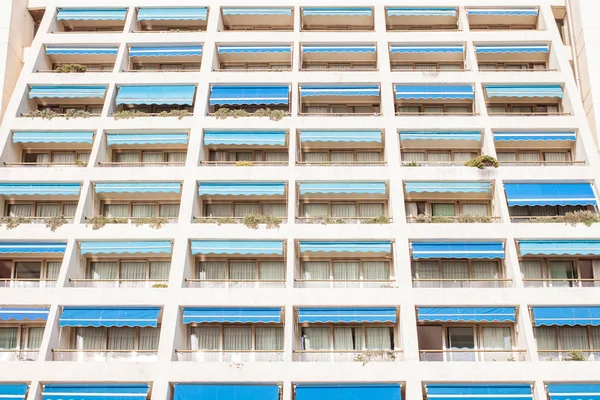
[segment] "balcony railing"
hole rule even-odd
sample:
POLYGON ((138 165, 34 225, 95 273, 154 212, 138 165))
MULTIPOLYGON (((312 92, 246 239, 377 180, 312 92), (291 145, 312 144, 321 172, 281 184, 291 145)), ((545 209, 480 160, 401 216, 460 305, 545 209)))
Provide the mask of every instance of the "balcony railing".
POLYGON ((401 111, 397 111, 395 116, 479 116, 480 114, 476 112, 465 112, 443 111, 431 111, 415 112, 407 111, 409 112, 401 111))
POLYGON ((456 216, 440 216, 421 215, 417 216, 407 216, 407 223, 496 223, 501 222, 501 217, 493 216, 460 215, 456 216))
POLYGON ((370 280, 366 279, 358 280, 324 280, 302 279, 297 279, 295 282, 295 287, 300 288, 366 288, 396 288, 397 286, 395 280, 370 280))
POLYGON ((250 67, 248 68, 218 68, 213 70, 216 72, 288 72, 293 71, 291 67, 280 68, 266 67, 262 68, 256 67, 250 67))
POLYGON ((104 167, 174 167, 172 166, 180 167, 185 166, 185 162, 98 162, 99 166, 104 167))
POLYGON ((296 223, 301 224, 325 224, 323 225, 332 224, 385 224, 392 223, 392 218, 384 217, 336 217, 325 216, 321 217, 296 217, 296 223))
POLYGON ((200 66, 194 67, 185 68, 169 69, 154 68, 134 69, 130 69, 124 70, 121 72, 142 73, 159 73, 182 72, 198 72, 202 71, 200 66))
POLYGON ((600 361, 600 349, 585 349, 579 350, 576 349, 572 350, 538 350, 539 360, 542 361, 600 361))
POLYGON ((296 162, 296 165, 301 166, 383 166, 388 165, 386 161, 380 160, 382 161, 334 161, 316 162, 312 162, 300 161, 296 162))
POLYGON ((367 72, 379 72, 378 68, 365 66, 364 67, 358 66, 349 66, 345 67, 335 66, 319 66, 318 68, 316 67, 313 68, 309 67, 304 67, 299 70, 302 72, 320 72, 324 71, 333 72, 350 72, 354 71, 367 72))
MULTIPOLYGON (((244 217, 194 217, 194 223, 215 224, 219 225, 226 224, 243 224, 244 217)), ((287 223, 287 218, 279 217, 275 217, 280 220, 282 224, 287 223)))
POLYGON ((488 116, 518 116, 516 117, 523 116, 569 116, 572 114, 569 112, 492 112, 488 111, 488 116))
POLYGON ((8 279, 2 278, 0 281, 0 288, 55 288, 57 283, 56 279, 8 279))
POLYGON ((512 287, 512 279, 415 279, 413 281, 413 287, 418 288, 503 288, 512 287))
POLYGON ((67 162, 4 162, 5 167, 83 167, 87 166, 87 163, 67 162))
POLYGON ((600 279, 579 279, 573 278, 575 279, 523 279, 524 285, 526 287, 533 288, 537 287, 544 288, 554 287, 555 288, 570 288, 593 287, 600 287, 600 279))
POLYGON ((198 288, 241 289, 255 288, 259 289, 274 288, 285 288, 286 280, 237 280, 229 279, 231 280, 208 279, 185 279, 188 288, 198 288))
POLYGON ((0 362, 5 361, 36 361, 38 358, 39 350, 30 350, 8 349, 0 349, 0 362))
POLYGON ((73 223, 74 219, 74 217, 70 217, 60 216, 61 215, 54 217, 26 217, 18 216, 12 217, 19 219, 19 224, 23 223, 24 224, 44 224, 48 222, 53 222, 52 218, 58 218, 58 217, 66 219, 66 223, 73 223))
POLYGON ((180 361, 205 362, 279 362, 283 361, 283 350, 176 350, 177 360, 180 361))
POLYGON ((163 288, 168 284, 168 280, 138 279, 70 279, 71 285, 78 288, 163 288))
POLYGON ((237 161, 201 161, 199 165, 212 166, 249 166, 247 167, 256 166, 280 166, 289 165, 289 161, 244 161, 243 162, 237 161))
POLYGON ((157 356, 158 350, 90 350, 68 349, 52 349, 53 361, 100 362, 117 361, 140 362, 153 362, 157 360, 157 356))
POLYGON ((558 71, 556 69, 540 68, 533 68, 517 69, 495 68, 491 69, 483 68, 479 67, 479 72, 508 72, 512 73, 517 72, 554 72, 558 71))
MULTIPOLYGON (((135 118, 157 117, 174 117, 179 119, 180 120, 186 117, 190 117, 194 116, 193 112, 189 111, 187 113, 179 115, 176 114, 170 115, 169 114, 165 115, 165 112, 167 113, 170 111, 168 111, 163 112, 143 112, 142 111, 143 115, 135 115, 130 118, 137 119, 135 118)), ((114 117, 115 113, 113 113, 110 117, 114 117)), ((128 118, 123 118, 126 119, 130 119, 128 118)))
MULTIPOLYGON (((177 217, 116 217, 112 218, 116 222, 105 222, 108 224, 142 224, 153 224, 156 222, 151 220, 157 219, 156 224, 169 223, 177 223, 179 218, 177 217)), ((93 217, 85 217, 86 224, 93 224, 93 217)))
POLYGON ((520 349, 505 350, 489 349, 438 349, 434 350, 419 350, 420 354, 420 361, 463 362, 485 362, 508 361, 526 361, 526 350, 520 349))
POLYGON ((395 362, 402 361, 403 350, 331 350, 294 350, 294 361, 303 362, 329 362, 333 363, 340 362, 361 362, 365 364, 369 362, 395 362))
POLYGON ((356 116, 363 117, 368 116, 370 117, 375 116, 380 116, 383 114, 380 112, 363 113, 349 112, 344 112, 340 113, 336 112, 302 112, 298 115, 303 117, 318 116, 325 116, 329 117, 348 116, 356 116))
POLYGON ((510 219, 512 223, 569 223, 565 216, 555 215, 549 215, 547 216, 511 216, 510 219))
POLYGON ((456 72, 468 72, 471 70, 467 68, 455 68, 447 69, 438 67, 430 69, 419 69, 411 67, 410 68, 406 67, 400 67, 392 66, 391 69, 392 72, 419 72, 423 73, 456 72))
MULTIPOLYGON (((55 113, 54 115, 53 113, 53 118, 71 118, 76 119, 76 117, 74 117, 66 113, 55 113)), ((20 117, 27 118, 37 118, 42 119, 42 117, 38 116, 31 116, 26 114, 28 113, 22 113, 21 112, 20 117)), ((96 117, 100 117, 102 113, 89 113, 86 118, 96 117)))
POLYGON ((405 167, 419 167, 423 166, 430 167, 451 167, 453 166, 464 167, 466 161, 401 161, 401 165, 405 167))
POLYGON ((584 161, 550 161, 540 160, 538 161, 500 161, 499 164, 501 166, 558 166, 584 165, 587 163, 584 161))

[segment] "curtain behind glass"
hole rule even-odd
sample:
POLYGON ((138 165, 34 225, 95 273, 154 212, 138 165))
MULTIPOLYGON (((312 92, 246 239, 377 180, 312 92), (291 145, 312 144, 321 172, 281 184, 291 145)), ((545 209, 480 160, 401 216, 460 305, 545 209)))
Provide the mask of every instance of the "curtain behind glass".
POLYGON ((62 262, 47 262, 46 265, 46 279, 51 280, 57 280, 60 270, 62 262))
POLYGON ((600 350, 600 327, 591 327, 591 333, 590 333, 592 344, 592 348, 596 350, 600 350))
MULTIPOLYGON (((439 280, 441 277, 439 262, 435 261, 416 261, 415 264, 415 271, 416 269, 415 277, 418 279, 424 279, 439 280)), ((426 287, 430 288, 442 286, 442 282, 437 281, 428 281, 424 282, 418 282, 419 287, 426 287)))
POLYGON ((263 261, 259 263, 259 280, 285 280, 285 263, 282 261, 263 261))
POLYGON ((441 204, 437 203, 439 204, 432 204, 432 215, 435 216, 455 216, 455 205, 453 204, 441 204))
POLYGON ((208 204, 206 207, 207 217, 232 217, 233 215, 232 205, 226 204, 208 204))
POLYGON ((356 204, 332 204, 331 209, 332 217, 339 218, 347 218, 356 217, 356 204))
POLYGON ((139 162, 140 160, 140 153, 138 152, 117 152, 115 153, 114 154, 114 162, 121 163, 132 163, 139 162))
POLYGON ((358 280, 360 277, 360 263, 356 262, 333 262, 333 280, 358 280))
POLYGON ((167 161, 173 163, 180 163, 185 164, 186 160, 187 153, 185 152, 168 152, 167 155, 167 161))
POLYGON ((391 339, 390 328, 386 327, 366 327, 365 330, 365 346, 367 350, 387 350, 391 349, 391 339))
POLYGON ((229 266, 230 270, 230 279, 235 280, 252 280, 256 279, 256 262, 230 262, 229 266))
POLYGON ((543 282, 540 280, 543 279, 542 263, 539 261, 535 261, 521 260, 520 265, 523 279, 527 280, 531 279, 536 281, 527 282, 527 286, 542 286, 543 282))
POLYGON ((90 275, 91 279, 105 279, 112 280, 117 279, 117 262, 90 262, 90 275))
POLYGON ((211 326, 212 327, 195 327, 191 328, 192 334, 192 350, 218 350, 220 347, 220 328, 211 326))
POLYGON ((330 276, 330 263, 326 261, 313 261, 309 262, 304 260, 303 265, 304 275, 304 279, 311 280, 328 280, 330 276))
POLYGON ((543 160, 552 162, 553 163, 550 165, 556 166, 560 166, 567 165, 569 164, 564 161, 567 161, 567 154, 563 152, 543 152, 544 158, 545 159, 543 160))
POLYGON ((367 218, 383 216, 385 215, 384 209, 384 205, 382 204, 359 204, 359 213, 360 217, 365 217, 367 218))
POLYGON ((223 327, 223 337, 224 341, 223 350, 252 350, 252 328, 248 327, 223 327))
POLYGON ((462 163, 470 160, 476 157, 475 153, 469 152, 454 152, 454 161, 462 163))
MULTIPOLYGON (((512 348, 511 332, 510 328, 504 327, 482 327, 482 348, 485 350, 511 350, 512 348)), ((484 353, 484 360, 488 361, 505 360, 511 355, 507 352, 494 352, 490 353, 484 353)))
POLYGON ((304 217, 319 217, 328 216, 329 212, 328 204, 309 203, 311 204, 303 204, 303 211, 304 217))
POLYGON ((120 279, 127 280, 141 280, 146 279, 146 262, 121 262, 120 269, 120 279))
POLYGON ((356 158, 357 162, 380 162, 381 160, 381 153, 379 152, 357 152, 356 154, 356 158))
POLYGON ((135 328, 124 328, 120 327, 118 328, 108 328, 108 343, 107 350, 135 350, 135 328))
POLYGON ((498 263, 494 261, 473 261, 472 266, 472 279, 498 279, 498 263))
POLYGON ((200 262, 199 269, 199 279, 208 279, 227 280, 227 263, 219 261, 211 261, 209 262, 200 262))
POLYGON ((488 208, 487 204, 468 204, 468 203, 462 205, 464 215, 483 216, 488 216, 488 208))
POLYGON ((159 338, 160 332, 160 328, 148 327, 140 328, 139 341, 139 350, 158 350, 159 338))
POLYGON ((234 207, 234 216, 237 217, 244 217, 250 214, 256 214, 256 215, 260 213, 260 206, 257 204, 235 204, 234 207))
POLYGON ((594 286, 596 287, 600 287, 600 260, 592 260, 593 274, 593 276, 596 281, 594 282, 594 286))
POLYGON ((132 217, 137 218, 152 218, 156 217, 157 213, 157 204, 132 204, 132 217))
POLYGON ((77 161, 87 164, 89 163, 90 155, 92 154, 88 153, 77 153, 76 157, 77 161))
POLYGON ((104 216, 111 218, 127 218, 129 215, 129 206, 126 204, 104 204, 104 216))
POLYGON ((552 281, 552 286, 559 287, 568 287, 572 284, 567 280, 573 278, 572 272, 573 266, 570 261, 550 261, 549 265, 550 269, 551 279, 563 279, 566 281, 552 281))
POLYGON ((497 153, 498 161, 501 162, 515 162, 517 158, 516 155, 516 153, 512 152, 503 152, 501 153, 497 153))
POLYGON ((13 350, 17 348, 18 328, 0 328, 0 350, 13 350))
POLYGON ((403 151, 402 156, 403 161, 412 162, 419 162, 426 161, 426 154, 423 152, 404 152, 403 151))
POLYGON ((330 328, 303 328, 304 344, 304 350, 330 350, 330 328))
POLYGON ((287 209, 286 204, 282 203, 268 203, 262 205, 262 209, 263 215, 268 215, 283 218, 287 217, 287 209))
POLYGON ((45 218, 49 217, 53 217, 61 215, 60 213, 61 209, 61 205, 59 204, 48 204, 38 203, 36 209, 36 217, 41 217, 45 218))
POLYGON ((159 163, 163 162, 163 154, 160 152, 146 152, 142 153, 142 162, 147 163, 159 163))
POLYGON ((159 205, 159 215, 160 217, 171 218, 178 218, 180 205, 178 204, 163 204, 159 205))
POLYGON ((265 152, 265 161, 270 162, 284 162, 288 161, 289 157, 288 153, 286 152, 265 152))
POLYGON ((77 204, 64 204, 63 207, 63 215, 66 217, 71 217, 71 218, 75 216, 75 213, 77 208, 77 204))
POLYGON ((335 162, 350 163, 354 161, 354 153, 352 152, 338 152, 332 151, 330 155, 331 159, 331 162, 335 162))
POLYGON ((558 328, 560 329, 560 342, 562 351, 575 350, 584 350, 589 349, 589 344, 588 340, 587 327, 583 327, 579 326, 575 327, 563 327, 558 328))
POLYGON ((149 279, 154 280, 168 280, 170 271, 171 261, 151 261, 150 264, 149 275, 149 279))
POLYGON ((51 160, 53 163, 68 164, 73 164, 75 161, 75 153, 52 153, 51 160))
POLYGON ((460 261, 442 261, 443 275, 444 279, 469 279, 469 275, 468 262, 460 261))
POLYGON ((362 265, 363 269, 363 278, 366 280, 389 280, 390 276, 389 263, 382 261, 364 261, 362 265))
POLYGON ((305 152, 307 153, 303 153, 303 160, 306 162, 312 162, 316 163, 323 162, 328 162, 329 160, 329 156, 327 152, 305 152))
POLYGON ((355 344, 353 340, 353 328, 345 327, 334 327, 333 330, 334 350, 360 350, 362 347, 355 347, 355 344))
POLYGON ((534 332, 537 344, 538 350, 554 350, 558 349, 558 343, 556 331, 555 327, 534 327, 534 332))
POLYGON ((85 327, 87 328, 77 328, 77 350, 105 350, 105 329, 103 328, 85 327))
POLYGON ((451 161, 451 153, 443 152, 442 153, 436 152, 429 152, 428 155, 428 161, 441 162, 447 162, 451 161))
POLYGON ((9 216, 14 217, 31 217, 33 213, 33 205, 31 204, 10 204, 8 207, 8 212, 9 216))
POLYGON ((28 341, 26 345, 26 349, 31 350, 39 350, 41 345, 42 340, 44 331, 44 327, 31 327, 28 331, 28 341))
POLYGON ((283 350, 283 328, 277 327, 258 327, 255 329, 256 339, 256 350, 283 350))

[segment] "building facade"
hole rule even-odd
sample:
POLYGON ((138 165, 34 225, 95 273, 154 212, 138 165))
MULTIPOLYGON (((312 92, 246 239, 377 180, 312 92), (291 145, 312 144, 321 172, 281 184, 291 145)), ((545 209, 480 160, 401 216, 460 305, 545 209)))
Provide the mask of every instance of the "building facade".
POLYGON ((339 399, 533 398, 537 400, 598 397, 600 381, 595 362, 600 358, 600 228, 598 212, 599 158, 593 113, 593 5, 565 0, 445 0, 410 2, 265 0, 253 5, 238 1, 85 0, 29 0, 28 4, 14 1, 12 13, 25 21, 7 31, 24 30, 19 60, 10 71, 20 71, 8 98, 0 131, 0 396, 36 400, 130 397, 156 400, 200 398, 339 399))

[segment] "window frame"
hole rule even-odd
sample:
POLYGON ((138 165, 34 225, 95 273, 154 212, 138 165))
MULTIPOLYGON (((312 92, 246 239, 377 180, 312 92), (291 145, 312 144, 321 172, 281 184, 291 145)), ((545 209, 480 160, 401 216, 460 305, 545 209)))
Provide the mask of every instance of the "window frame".
POLYGON ((191 323, 187 329, 187 343, 190 350, 201 352, 228 352, 245 351, 243 350, 224 350, 224 328, 251 328, 251 339, 252 344, 249 352, 262 351, 257 349, 256 348, 256 332, 257 328, 280 328, 282 332, 283 338, 282 349, 274 350, 268 350, 266 351, 278 352, 282 353, 285 349, 285 330, 283 324, 276 324, 272 323, 262 324, 218 323, 191 323), (219 328, 219 348, 214 350, 206 350, 198 349, 197 339, 194 339, 193 328, 201 328, 204 327, 215 327, 219 328))
POLYGON ((116 277, 115 281, 132 281, 130 280, 121 278, 121 264, 129 262, 143 262, 146 264, 145 271, 146 278, 142 280, 150 281, 150 266, 152 262, 170 262, 169 271, 172 266, 172 259, 168 258, 160 257, 138 258, 98 257, 86 257, 85 273, 86 279, 95 280, 90 273, 92 272, 91 265, 92 263, 101 262, 112 262, 117 264, 116 269, 116 277))
POLYGON ((483 260, 477 259, 454 258, 452 259, 434 259, 416 260, 412 259, 411 262, 412 278, 417 280, 417 263, 422 262, 438 262, 438 273, 440 277, 439 279, 448 279, 444 277, 444 271, 443 262, 467 262, 469 275, 468 280, 473 280, 473 263, 479 261, 495 262, 497 267, 496 271, 498 275, 497 280, 505 279, 505 264, 502 259, 487 259, 483 260))
POLYGON ((311 257, 301 257, 298 258, 299 264, 298 263, 299 269, 297 272, 298 277, 296 279, 311 281, 317 281, 315 280, 308 280, 304 278, 305 271, 304 266, 305 262, 329 262, 329 282, 345 282, 345 280, 336 280, 334 277, 333 265, 337 262, 359 262, 359 281, 365 281, 364 269, 363 264, 366 262, 383 262, 387 263, 388 268, 389 280, 391 281, 395 280, 395 276, 393 268, 392 260, 381 257, 374 257, 370 258, 366 257, 336 258, 329 258, 319 257, 315 258, 311 257))
POLYGON ((266 281, 259 278, 260 264, 262 262, 281 262, 283 265, 284 278, 282 279, 285 281, 287 274, 287 266, 285 257, 278 257, 270 258, 266 257, 238 258, 229 258, 225 257, 221 258, 217 257, 210 257, 206 258, 200 257, 196 257, 195 262, 195 267, 193 273, 194 279, 196 279, 208 282, 213 280, 199 277, 201 276, 201 263, 206 262, 224 262, 226 275, 225 282, 232 282, 230 264, 237 262, 243 262, 247 263, 251 262, 255 262, 255 276, 252 281, 255 282, 266 281))
POLYGON ((95 352, 93 351, 102 352, 107 352, 114 351, 114 349, 108 349, 109 337, 109 331, 111 328, 120 329, 135 329, 135 343, 133 349, 120 349, 122 350, 134 352, 140 350, 140 338, 142 329, 156 329, 158 332, 158 343, 157 349, 147 350, 141 350, 144 352, 158 352, 158 348, 161 336, 161 324, 159 323, 157 327, 90 327, 92 328, 104 330, 104 343, 102 349, 79 349, 77 341, 79 330, 83 328, 91 328, 89 327, 75 327, 71 329, 70 340, 70 346, 72 350, 95 352))
POLYGON ((299 208, 300 216, 303 218, 312 218, 310 217, 305 217, 305 205, 312 204, 328 204, 328 213, 327 217, 334 218, 349 218, 347 217, 332 217, 332 209, 333 205, 355 205, 355 217, 352 217, 357 219, 364 218, 373 218, 371 217, 364 217, 360 216, 360 205, 380 204, 383 206, 384 216, 388 216, 389 212, 388 201, 386 200, 364 200, 356 201, 339 199, 331 200, 327 200, 309 199, 311 200, 302 199, 300 201, 299 208))
POLYGON ((398 349, 397 339, 399 338, 397 326, 391 323, 335 323, 304 323, 302 324, 298 324, 299 332, 299 346, 301 350, 310 352, 311 350, 305 348, 304 339, 304 328, 324 328, 329 329, 329 349, 324 351, 335 352, 334 331, 335 328, 348 328, 361 329, 361 349, 349 350, 350 351, 360 352, 369 351, 366 347, 366 328, 388 328, 391 333, 390 337, 391 341, 389 349, 380 349, 383 351, 393 351, 398 349))

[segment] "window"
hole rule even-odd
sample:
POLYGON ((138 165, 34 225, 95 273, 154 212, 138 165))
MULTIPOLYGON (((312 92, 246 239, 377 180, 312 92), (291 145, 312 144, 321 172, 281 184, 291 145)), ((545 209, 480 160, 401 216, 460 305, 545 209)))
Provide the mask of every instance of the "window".
POLYGON ((302 327, 302 350, 329 350, 333 351, 338 350, 350 351, 379 350, 394 350, 394 336, 393 327, 385 326, 376 326, 364 325, 355 327, 337 326, 320 326, 302 327))
POLYGON ((335 62, 327 63, 311 63, 304 63, 302 68, 309 71, 320 70, 346 71, 350 71, 354 70, 359 71, 371 71, 376 69, 375 63, 367 63, 363 62, 355 63, 339 63, 335 62))
POLYGON ((397 106, 397 112, 400 114, 418 114, 441 115, 451 115, 472 114, 473 108, 471 104, 454 104, 450 105, 438 104, 403 104, 397 106))
POLYGON ((520 260, 520 267, 523 278, 527 287, 540 287, 544 286, 553 287, 591 287, 600 286, 596 281, 600 276, 600 260, 584 259, 540 259, 529 258, 520 260))
POLYGON ((543 71, 547 69, 546 62, 539 62, 529 63, 525 62, 521 63, 500 63, 486 62, 484 63, 479 63, 479 69, 482 71, 498 71, 509 70, 513 71, 526 70, 538 70, 543 71))
POLYGON ((150 164, 155 163, 185 163, 187 154, 187 151, 166 151, 149 150, 145 151, 113 151, 113 162, 122 163, 146 163, 150 164))
POLYGON ((393 71, 459 71, 464 69, 464 63, 429 63, 393 63, 391 67, 393 71))
POLYGON ((386 215, 386 203, 382 202, 377 203, 355 202, 320 202, 318 203, 302 203, 302 217, 307 218, 329 217, 338 218, 370 218, 384 216, 386 215))
POLYGON ((87 164, 89 160, 90 155, 89 151, 68 151, 70 152, 63 151, 27 150, 22 153, 22 162, 28 164, 45 164, 68 165, 75 165, 78 163, 82 163, 87 164))
POLYGON ((175 219, 178 218, 180 203, 131 203, 102 203, 102 215, 109 218, 149 218, 162 217, 175 219))
POLYGON ((277 217, 284 218, 287 216, 287 208, 285 203, 267 203, 257 202, 253 203, 239 202, 233 202, 229 203, 212 203, 206 204, 204 208, 206 217, 221 217, 228 218, 233 217, 242 218, 250 214, 269 215, 277 217))
POLYGON ((561 109, 560 104, 487 104, 488 114, 492 115, 503 114, 532 115, 547 115, 559 113, 561 109))
POLYGON ((249 149, 247 150, 209 150, 209 161, 214 162, 229 162, 231 163, 239 161, 264 162, 287 162, 289 157, 287 150, 275 151, 269 151, 249 149))
POLYGON ((509 208, 509 212, 512 222, 518 222, 523 221, 528 222, 537 217, 558 216, 564 216, 567 212, 571 212, 583 210, 588 210, 596 212, 595 208, 583 206, 513 206, 509 208))
POLYGON ((1 280, 11 280, 22 281, 23 287, 31 286, 32 281, 38 285, 37 281, 57 281, 62 262, 58 260, 21 261, 17 260, 0 260, 0 285, 2 284, 1 280))
POLYGON ((125 281, 130 280, 136 281, 137 280, 168 280, 171 265, 171 261, 167 260, 145 260, 123 259, 122 260, 90 261, 88 271, 88 279, 99 280, 121 280, 125 281))
POLYGON ((73 218, 77 207, 77 203, 51 203, 35 202, 33 203, 11 203, 7 204, 7 208, 6 215, 13 217, 23 217, 27 218, 32 217, 45 218, 59 216, 63 216, 67 218, 73 218))
POLYGON ((459 327, 451 326, 445 327, 445 349, 453 351, 446 353, 445 358, 448 361, 505 361, 513 359, 512 348, 512 328, 507 326, 484 326, 476 325, 467 327, 459 327), (473 351, 478 349, 482 350, 480 355, 473 351))
POLYGON ((342 281, 350 281, 371 280, 386 281, 391 279, 390 263, 388 260, 366 259, 332 259, 330 260, 301 260, 302 270, 302 278, 306 280, 329 281, 327 280, 342 281))
POLYGON ((358 150, 320 150, 312 151, 302 151, 302 159, 304 163, 346 163, 350 164, 359 163, 377 163, 383 161, 382 152, 381 150, 362 151, 358 150))
POLYGON ((285 261, 280 259, 266 259, 260 260, 246 259, 244 260, 213 260, 199 261, 197 265, 197 278, 203 280, 230 281, 235 281, 240 283, 265 280, 274 281, 281 281, 285 280, 285 261))
POLYGON ((102 104, 82 105, 49 105, 37 104, 37 110, 41 111, 50 109, 56 113, 61 114, 66 114, 68 110, 82 111, 86 111, 90 113, 95 116, 101 115, 103 107, 102 104))
POLYGON ((562 326, 552 326, 548 327, 538 327, 534 328, 534 332, 538 348, 539 355, 541 360, 569 360, 578 357, 586 359, 600 355, 600 327, 592 326, 576 326, 572 327, 562 326))
POLYGON ((485 203, 469 202, 465 201, 437 203, 422 201, 418 202, 410 201, 405 202, 405 209, 407 217, 415 217, 421 215, 429 215, 441 217, 452 217, 460 215, 465 215, 485 217, 490 215, 489 214, 490 203, 485 203))
POLYGON ((500 282, 496 281, 503 278, 502 270, 500 261, 494 260, 474 260, 443 259, 439 260, 413 261, 413 277, 418 280, 424 280, 421 282, 417 282, 418 287, 436 288, 487 287, 500 287, 500 282))
POLYGON ((142 327, 144 328, 102 327, 86 327, 84 328, 76 328, 75 337, 74 349, 81 350, 94 350, 103 351, 107 350, 140 351, 157 351, 159 342, 160 328, 142 327))
POLYGON ((193 350, 214 350, 237 351, 283 351, 283 328, 280 326, 261 325, 261 326, 210 325, 212 326, 192 326, 190 329, 190 348, 193 350))
POLYGON ((249 71, 287 71, 291 70, 291 65, 284 63, 220 63, 220 69, 224 71, 236 70, 249 71))
MULTIPOLYGON (((33 360, 37 359, 37 354, 35 354, 40 348, 44 330, 44 327, 34 326, 2 326, 0 329, 0 350, 20 350, 22 353, 19 359, 33 360), (28 352, 29 349, 33 352, 28 352)), ((0 361, 10 361, 15 359, 15 355, 7 352, 0 352, 0 361)))
POLYGON ((303 104, 302 108, 304 114, 377 114, 380 112, 380 108, 378 104, 307 104, 303 104))
POLYGON ((567 149, 554 149, 550 151, 539 150, 522 150, 524 151, 515 150, 497 151, 498 160, 505 165, 516 165, 520 163, 532 166, 546 164, 556 166, 570 165, 571 157, 571 151, 567 149))

